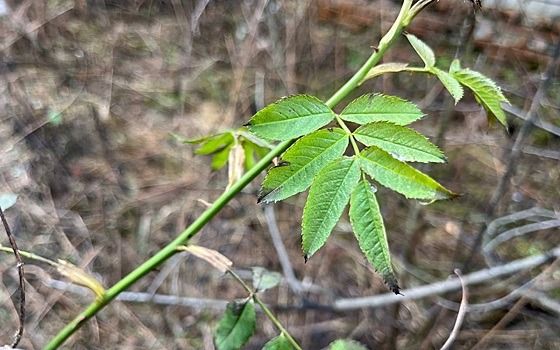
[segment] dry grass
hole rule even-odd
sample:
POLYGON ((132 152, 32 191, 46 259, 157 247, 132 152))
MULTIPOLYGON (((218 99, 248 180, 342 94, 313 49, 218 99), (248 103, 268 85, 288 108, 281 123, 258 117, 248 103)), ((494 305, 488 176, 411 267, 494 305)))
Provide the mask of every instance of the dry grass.
MULTIPOLYGON (((240 126, 262 105, 290 93, 306 92, 327 98, 361 62, 395 15, 396 5, 390 1, 212 1, 199 13, 206 1, 113 1, 111 5, 86 6, 86 1, 27 1, 13 15, 0 18, 0 86, 0 193, 17 193, 18 202, 7 214, 20 248, 53 259, 68 259, 97 277, 105 287, 111 286, 172 239, 206 208, 200 200, 212 202, 227 185, 224 171, 211 173, 207 158, 194 156, 191 148, 171 140, 169 132, 195 137, 240 126), (254 97, 263 86, 264 102, 254 97)), ((456 312, 438 308, 438 299, 408 301, 401 306, 338 313, 302 305, 302 300, 329 306, 335 297, 354 297, 384 293, 388 290, 365 262, 343 220, 325 247, 306 265, 300 254, 299 220, 304 198, 298 197, 276 205, 277 221, 297 277, 330 291, 325 294, 296 296, 286 284, 262 296, 278 312, 279 317, 305 349, 321 348, 337 338, 355 338, 372 348, 427 349, 441 346, 449 334, 456 312)), ((501 158, 512 142, 498 127, 486 131, 485 117, 470 96, 450 113, 444 127, 443 147, 450 162, 430 172, 450 189, 466 194, 458 201, 420 207, 380 188, 392 251, 400 262, 407 258, 435 280, 445 279, 465 259, 466 249, 455 248, 471 245, 493 191, 504 168, 501 158)), ((114 302, 66 344, 72 349, 212 349, 212 330, 221 310, 144 303, 114 302)), ((195 239, 196 243, 219 251, 231 259, 242 272, 255 265, 281 271, 260 206, 256 204, 256 183, 230 203, 195 239)), ((547 157, 544 151, 560 151, 560 135, 536 129, 529 143, 539 150, 519 158, 518 171, 499 206, 497 217, 536 206, 560 211, 558 159, 547 157)), ((49 267, 27 261, 28 315, 22 348, 39 349, 94 298, 47 287, 45 280, 63 278, 49 267)), ((467 48, 465 61, 499 80, 517 108, 526 108, 538 85, 538 76, 547 60, 546 50, 500 50, 497 42, 477 41, 467 48)), ((245 296, 241 287, 192 256, 180 254, 132 287, 133 291, 225 300, 245 296)), ((493 332, 486 348, 537 349, 560 349, 558 314, 529 300, 504 327, 493 332)), ((421 76, 396 75, 370 82, 361 91, 381 91, 417 101, 430 116, 415 127, 435 138, 449 108, 445 95, 432 79, 421 76)), ((437 46, 438 54, 452 58, 461 23, 472 15, 470 6, 459 1, 442 1, 435 10, 422 15, 410 30, 437 46)), ((0 343, 9 343, 17 324, 17 277, 12 255, 0 256, 0 343)), ((504 262, 547 250, 559 244, 557 228, 514 239, 498 252, 504 262)), ((468 314, 455 348, 472 348, 507 312, 513 303, 484 314, 468 314)), ((511 278, 471 287, 471 304, 496 300, 540 273, 540 268, 511 278)), ((559 85, 554 83, 541 110, 541 120, 560 126, 559 85)), ((259 348, 277 333, 271 323, 260 315, 257 333, 247 348, 259 348)), ((514 19, 488 10, 477 18, 511 30, 522 26, 514 19)), ((557 267, 540 290, 549 298, 557 298, 560 288, 557 267)), ((402 43, 388 54, 387 60, 408 60, 413 52, 402 43)), ((400 267, 401 286, 408 288, 426 283, 400 267)), ((547 49, 558 28, 546 23, 539 26, 547 49)), ((474 269, 486 267, 478 255, 474 269)), ((447 296, 456 302, 459 294, 447 296)))

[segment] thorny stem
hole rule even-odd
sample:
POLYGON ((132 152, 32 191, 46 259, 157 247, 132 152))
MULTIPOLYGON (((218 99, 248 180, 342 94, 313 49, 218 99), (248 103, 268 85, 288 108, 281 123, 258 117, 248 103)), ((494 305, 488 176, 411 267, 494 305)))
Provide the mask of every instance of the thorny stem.
MULTIPOLYGON (((66 340, 122 292, 178 252, 177 247, 185 244, 195 235, 232 199, 255 178, 269 166, 274 158, 280 156, 295 140, 282 142, 272 150, 242 177, 230 189, 226 191, 181 234, 165 247, 134 270, 106 291, 102 298, 94 301, 68 324, 45 346, 46 350, 55 349, 62 345, 66 340)), ((390 29, 381 40, 378 47, 359 70, 337 91, 325 103, 332 109, 360 84, 370 69, 376 65, 384 54, 401 35, 404 29, 416 15, 419 11, 410 14, 412 0, 404 0, 398 16, 390 29)))

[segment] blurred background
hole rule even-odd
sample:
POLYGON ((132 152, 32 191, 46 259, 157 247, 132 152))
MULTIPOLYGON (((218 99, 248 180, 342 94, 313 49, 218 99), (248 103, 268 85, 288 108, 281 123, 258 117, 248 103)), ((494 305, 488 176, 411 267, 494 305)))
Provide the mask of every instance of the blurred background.
MULTIPOLYGON (((121 0, 26 0, 0 2, 0 194, 18 199, 5 213, 21 249, 55 260, 65 259, 78 265, 108 288, 173 239, 217 198, 227 185, 227 170, 211 172, 209 156, 194 156, 194 146, 178 143, 169 133, 193 138, 240 127, 261 107, 291 93, 309 93, 326 100, 359 68, 397 15, 401 1, 383 0, 121 0)), ((387 75, 367 82, 343 103, 367 92, 381 92, 414 101, 428 116, 412 126, 438 144, 448 156, 449 163, 423 169, 449 189, 464 195, 456 201, 422 205, 380 187, 378 193, 400 286, 405 290, 445 280, 458 268, 465 274, 510 266, 512 261, 544 254, 560 245, 560 86, 558 65, 549 67, 547 85, 542 83, 560 33, 560 3, 556 0, 485 0, 476 15, 469 1, 441 0, 419 15, 407 30, 431 45, 438 55, 438 66, 447 68, 454 57, 496 80, 512 103, 506 106, 510 129, 488 125, 485 113, 468 92, 457 106, 434 77, 408 73, 387 75)), ((266 210, 255 202, 261 177, 239 195, 195 237, 194 243, 216 250, 230 258, 241 275, 246 277, 254 265, 284 273, 273 238, 282 237, 295 277, 261 296, 304 349, 321 349, 337 338, 352 338, 373 349, 439 349, 450 334, 462 295, 460 290, 387 304, 340 309, 336 301, 388 293, 387 287, 361 254, 345 215, 326 244, 306 265, 301 255, 300 218, 306 195, 295 196, 266 210)), ((212 334, 228 300, 247 296, 239 284, 191 255, 178 254, 132 287, 126 301, 113 302, 66 344, 73 349, 213 349, 212 334), (141 298, 147 295, 171 296, 167 299, 141 298)), ((470 308, 453 349, 560 349, 560 271, 556 258, 468 286, 470 308)), ((48 265, 26 259, 27 297, 26 331, 19 347, 38 350, 95 298, 92 293, 63 284, 65 278, 48 265)), ((9 344, 17 327, 18 279, 13 255, 0 251, 0 344, 9 344)), ((245 348, 259 349, 278 332, 267 318, 259 313, 256 334, 245 348)), ((421 62, 403 37, 385 56, 383 61, 421 62)), ((0 243, 9 245, 4 233, 0 234, 0 243)))

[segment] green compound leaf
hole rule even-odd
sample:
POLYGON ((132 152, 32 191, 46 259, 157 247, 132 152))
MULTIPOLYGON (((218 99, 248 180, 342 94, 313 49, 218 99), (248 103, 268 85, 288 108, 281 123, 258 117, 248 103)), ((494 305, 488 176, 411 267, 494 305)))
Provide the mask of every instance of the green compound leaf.
POLYGON ((278 336, 272 339, 268 342, 265 345, 262 350, 291 350, 293 349, 292 345, 289 340, 285 337, 283 333, 278 336))
POLYGON ((326 125, 334 119, 335 115, 333 111, 321 101, 313 96, 305 95, 294 95, 282 99, 264 108, 252 117, 247 126, 250 131, 260 137, 271 140, 277 140, 282 141, 296 138, 314 131, 326 125))
POLYGON ((343 211, 349 200, 352 190, 358 182, 361 175, 359 165, 359 161, 355 158, 342 157, 334 160, 321 170, 313 182, 310 189, 308 199, 303 211, 302 232, 302 246, 304 257, 306 261, 318 250, 323 246, 343 211))
POLYGON ((361 152, 360 157, 360 164, 363 170, 376 181, 389 188, 404 195, 408 198, 430 200, 453 199, 459 196, 448 190, 427 175, 417 170, 405 163, 394 158, 388 153, 376 147, 371 147, 361 152))
POLYGON ((241 348, 249 339, 253 334, 255 330, 255 314, 254 301, 251 297, 249 300, 237 301, 233 301, 228 304, 225 315, 224 316, 219 323, 216 330, 215 343, 218 350, 233 350, 241 348))
POLYGON ((329 345, 328 350, 367 350, 367 348, 358 342, 353 340, 341 339, 335 341, 329 345))
POLYGON ((407 38, 414 49, 425 63, 426 67, 433 67, 436 61, 435 59, 435 55, 432 49, 426 44, 415 36, 411 34, 406 34, 407 38))
POLYGON ((390 253, 385 228, 377 200, 369 182, 364 180, 358 184, 351 195, 349 216, 354 231, 359 243, 360 248, 368 260, 382 277, 389 287, 395 294, 399 294, 399 288, 396 277, 391 264, 390 253))
POLYGON ((257 292, 261 292, 279 285, 282 280, 282 275, 277 272, 272 272, 262 267, 253 267, 253 285, 256 291, 257 292))
POLYGON ((501 106, 501 102, 509 103, 508 99, 503 94, 494 81, 480 73, 467 68, 461 69, 457 59, 452 64, 450 70, 451 75, 459 81, 463 85, 470 89, 473 93, 476 99, 483 107, 487 114, 491 124, 494 119, 496 119, 503 125, 507 127, 507 121, 504 111, 501 106))
POLYGON ((386 122, 378 122, 360 126, 354 133, 355 138, 366 146, 375 146, 384 150, 392 154, 397 158, 404 161, 427 162, 434 162, 441 163, 445 162, 445 157, 441 151, 424 136, 411 129, 386 122))
POLYGON ((366 124, 379 121, 388 121, 398 125, 407 125, 423 117, 425 115, 412 103, 397 97, 378 94, 366 94, 351 102, 342 112, 340 116, 342 119, 360 124, 366 124))
POLYGON ((372 68, 366 75, 363 79, 362 83, 370 79, 383 74, 390 73, 395 73, 400 72, 406 69, 409 63, 391 62, 388 63, 380 64, 372 68))
POLYGON ((458 80, 451 75, 451 74, 444 71, 440 69, 435 67, 431 67, 430 72, 436 75, 454 99, 456 105, 459 100, 464 96, 464 91, 458 80))
POLYGON ((332 131, 326 130, 320 130, 305 136, 294 143, 282 156, 282 160, 278 166, 271 169, 268 173, 261 188, 258 201, 265 202, 278 201, 289 197, 305 190, 309 187, 315 177, 329 162, 343 154, 349 143, 349 136, 341 129, 333 127, 332 131))

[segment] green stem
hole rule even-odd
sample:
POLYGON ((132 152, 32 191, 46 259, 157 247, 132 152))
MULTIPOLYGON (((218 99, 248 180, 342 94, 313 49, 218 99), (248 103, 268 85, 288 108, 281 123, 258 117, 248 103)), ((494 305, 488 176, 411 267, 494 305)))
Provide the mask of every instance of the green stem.
POLYGON ((280 322, 262 301, 255 293, 243 280, 240 276, 236 274, 233 270, 229 269, 229 273, 237 280, 250 295, 257 304, 259 304, 263 311, 268 317, 286 337, 292 345, 296 350, 302 350, 298 343, 293 338, 280 322))
POLYGON ((253 294, 253 298, 255 302, 259 304, 263 311, 268 317, 288 340, 296 350, 302 350, 298 343, 293 338, 289 332, 285 329, 281 323, 260 299, 256 294, 253 294))
POLYGON ((403 70, 403 71, 410 72, 429 73, 431 73, 430 72, 429 68, 425 67, 408 67, 404 69, 403 70))
MULTIPOLYGON (((251 169, 236 183, 230 189, 224 193, 184 231, 175 239, 165 247, 107 290, 103 297, 93 302, 63 329, 46 345, 45 349, 56 349, 61 345, 73 334, 122 292, 127 289, 134 283, 163 263, 177 252, 177 247, 185 244, 234 197, 256 177, 269 166, 273 158, 280 156, 295 140, 282 142, 272 150, 251 169)), ((326 102, 327 106, 333 108, 352 91, 359 85, 371 68, 377 64, 383 55, 402 33, 405 26, 404 19, 408 16, 413 0, 404 0, 399 14, 395 22, 389 31, 381 40, 379 46, 359 70, 330 98, 326 102)))
POLYGON ((343 120, 338 116, 335 117, 335 118, 340 127, 350 136, 350 141, 352 145, 354 151, 356 155, 358 155, 360 151, 356 141, 352 133, 347 126, 343 120))
MULTIPOLYGON (((59 267, 59 264, 53 261, 43 257, 30 252, 19 250, 20 255, 28 259, 30 259, 43 262, 55 267, 59 267)), ((5 247, 0 244, 0 251, 5 251, 5 252, 13 254, 13 249, 11 248, 5 247)))

